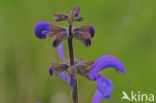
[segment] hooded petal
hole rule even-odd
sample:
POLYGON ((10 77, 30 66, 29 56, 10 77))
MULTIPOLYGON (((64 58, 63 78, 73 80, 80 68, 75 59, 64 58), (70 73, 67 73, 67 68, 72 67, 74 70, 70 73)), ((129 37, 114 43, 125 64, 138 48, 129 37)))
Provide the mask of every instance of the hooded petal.
MULTIPOLYGON (((96 74, 97 80, 97 87, 100 92, 101 92, 104 97, 107 97, 111 95, 111 92, 114 88, 113 84, 111 80, 107 79, 102 76, 98 74, 96 74)), ((108 97, 108 99, 109 99, 109 98, 108 97)))
POLYGON ((60 59, 63 59, 64 58, 63 45, 64 44, 60 44, 57 48, 57 51, 60 59))
POLYGON ((125 71, 125 69, 122 63, 123 62, 119 62, 121 61, 119 60, 115 57, 110 55, 107 55, 103 56, 98 59, 97 60, 93 66, 92 69, 92 71, 97 72, 98 72, 104 69, 112 67, 113 68, 114 68, 122 73, 126 72, 125 71))
POLYGON ((59 75, 65 83, 67 80, 67 74, 66 76, 65 72, 60 73, 59 75))
POLYGON ((125 69, 123 65, 120 61, 121 60, 119 60, 116 58, 110 55, 107 55, 103 56, 97 59, 93 66, 92 67, 91 71, 88 73, 88 75, 91 80, 96 80, 95 75, 96 73, 102 70, 107 68, 112 67, 121 72, 122 73, 126 72, 125 71, 125 69))
POLYGON ((34 32, 36 36, 37 37, 41 39, 45 39, 47 35, 52 33, 51 29, 50 28, 50 23, 46 22, 42 22, 44 21, 37 23, 34 29, 34 32))
POLYGON ((107 97, 103 96, 103 94, 98 90, 97 90, 94 95, 92 102, 93 103, 101 103, 101 101, 105 98, 109 99, 111 96, 112 95, 105 96, 107 97))
MULTIPOLYGON (((93 66, 92 67, 91 71, 88 73, 89 78, 92 80, 96 80, 95 74, 100 71, 104 69, 109 68, 111 67, 117 69, 115 70, 122 72, 120 73, 125 73, 126 72, 126 75, 127 73, 122 63, 122 62, 115 57, 110 55, 106 55, 104 56, 103 56, 97 59, 93 66)), ((127 74, 127 76, 127 77, 129 81, 129 82, 130 84, 130 80, 129 79, 127 74)))

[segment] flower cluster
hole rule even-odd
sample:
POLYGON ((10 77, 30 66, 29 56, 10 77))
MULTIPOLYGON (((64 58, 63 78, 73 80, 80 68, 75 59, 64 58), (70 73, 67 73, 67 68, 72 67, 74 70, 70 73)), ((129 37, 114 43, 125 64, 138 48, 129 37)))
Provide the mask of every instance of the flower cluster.
MULTIPOLYGON (((114 88, 112 81, 100 75, 98 72, 103 70, 107 68, 114 68, 118 71, 122 73, 127 73, 123 65, 120 60, 119 60, 113 56, 109 55, 105 55, 99 58, 94 62, 95 61, 88 62, 84 62, 82 58, 81 58, 78 60, 76 60, 75 67, 76 68, 78 73, 79 73, 83 76, 92 81, 97 81, 97 91, 95 93, 93 98, 92 103, 100 103, 104 98, 109 99, 110 99, 111 95, 111 92, 114 88)), ((63 52, 63 45, 61 44, 57 49, 58 54, 60 59, 66 61, 66 64, 64 61, 64 64, 69 65, 67 61, 65 60, 63 52)), ((65 81, 67 81, 68 75, 64 72, 66 71, 62 71, 59 75, 65 81)), ((69 77, 69 84, 70 86, 74 84, 74 80, 70 75, 69 77)), ((50 67, 50 71, 49 73, 52 77, 51 72, 55 72, 57 71, 53 71, 50 67)), ((128 79, 129 81, 130 84, 130 80, 128 79)), ((60 67, 62 64, 61 62, 61 64, 60 67)), ((128 75, 126 76, 128 77, 128 75)))
MULTIPOLYGON (((53 47, 58 47, 62 42, 63 41, 67 39, 68 39, 69 35, 69 28, 68 28, 61 26, 57 26, 53 24, 47 22, 41 21, 43 22, 40 22, 36 24, 34 32, 37 38, 38 37, 40 39, 45 39, 47 36, 52 37, 54 38, 53 43, 52 42, 53 47)), ((88 24, 84 26, 77 26, 73 27, 71 33, 75 39, 77 39, 81 41, 84 45, 88 47, 89 46, 91 45, 91 38, 93 38, 95 33, 94 27, 89 24, 88 24)), ((79 6, 76 6, 72 11, 70 16, 68 17, 67 15, 63 14, 54 14, 54 19, 52 20, 57 21, 66 21, 70 23, 72 23, 74 21, 79 21, 77 22, 83 21, 83 18, 79 16, 79 12, 80 10, 79 6)))
MULTIPOLYGON (((72 42, 73 41, 69 42, 73 38, 74 38, 80 41, 87 47, 91 46, 91 41, 95 34, 95 30, 94 27, 89 24, 82 26, 73 26, 72 24, 75 20, 75 22, 79 22, 84 20, 80 15, 80 8, 79 6, 75 6, 72 10, 70 16, 65 15, 60 13, 54 14, 54 18, 53 20, 58 22, 63 21, 67 21, 69 25, 69 27, 68 28, 61 26, 57 26, 48 22, 41 22, 37 23, 35 27, 34 32, 37 38, 41 39, 45 39, 46 37, 50 37, 54 38, 53 43, 52 42, 53 47, 57 47, 57 51, 61 62, 57 63, 51 62, 49 69, 49 73, 51 77, 58 76, 58 75, 65 81, 69 80, 69 86, 71 87, 73 95, 77 95, 75 91, 77 87, 76 78, 76 74, 78 73, 85 77, 89 80, 98 82, 97 83, 97 90, 94 95, 92 103, 100 103, 104 98, 109 99, 111 96, 111 92, 114 88, 112 81, 104 77, 98 73, 100 71, 111 67, 122 73, 127 73, 122 63, 116 58, 110 55, 106 55, 101 57, 95 61, 84 61, 82 58, 74 60, 73 54, 70 54, 72 52, 72 42), (70 49, 71 51, 69 52, 70 56, 70 60, 69 60, 64 57, 63 46, 62 42, 65 40, 68 40, 68 45, 70 44, 70 49), (71 61, 73 62, 71 65, 71 61)), ((73 103, 78 103, 78 101, 78 100, 74 100, 77 101, 73 103)), ((73 99, 77 99, 74 96, 73 99)))

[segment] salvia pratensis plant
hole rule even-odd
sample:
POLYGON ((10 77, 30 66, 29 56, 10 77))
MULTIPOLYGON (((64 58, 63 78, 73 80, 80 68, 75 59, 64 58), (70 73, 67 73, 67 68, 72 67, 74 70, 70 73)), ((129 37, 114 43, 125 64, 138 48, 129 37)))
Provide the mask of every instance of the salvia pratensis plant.
POLYGON ((58 76, 58 75, 65 81, 69 80, 69 85, 71 89, 72 93, 72 99, 73 103, 78 103, 78 99, 77 80, 77 74, 80 74, 85 77, 89 80, 98 82, 97 83, 97 90, 93 98, 92 103, 99 103, 104 99, 110 99, 111 95, 111 92, 114 88, 113 84, 111 80, 105 78, 97 72, 110 67, 117 69, 115 70, 122 73, 127 73, 122 63, 116 58, 110 55, 105 55, 99 58, 95 61, 84 61, 83 58, 78 59, 74 59, 73 42, 72 43, 73 39, 74 38, 82 42, 86 47, 90 47, 91 45, 92 38, 93 38, 95 34, 95 30, 93 26, 89 24, 82 26, 73 26, 73 22, 80 22, 84 20, 80 15, 80 6, 76 6, 71 10, 71 14, 68 16, 64 14, 60 13, 58 13, 54 14, 54 18, 53 21, 62 22, 60 21, 65 21, 68 23, 68 27, 58 26, 55 25, 48 22, 43 21, 36 24, 34 32, 37 38, 41 39, 45 39, 47 37, 53 38, 54 39, 52 45, 55 48, 57 48, 58 56, 59 54, 60 61, 59 63, 51 62, 49 69, 49 73, 51 77, 58 76), (64 57, 63 46, 62 42, 65 40, 69 41, 68 42, 69 58, 69 60, 64 57))

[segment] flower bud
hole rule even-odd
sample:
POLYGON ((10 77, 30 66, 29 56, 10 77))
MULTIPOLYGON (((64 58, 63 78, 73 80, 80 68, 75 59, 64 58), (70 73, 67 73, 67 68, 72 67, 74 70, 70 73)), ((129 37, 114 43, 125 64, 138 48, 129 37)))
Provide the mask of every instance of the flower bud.
POLYGON ((64 21, 68 19, 68 16, 64 14, 58 13, 53 15, 55 16, 53 17, 56 17, 52 20, 57 21, 64 21))
POLYGON ((71 18, 75 18, 79 16, 80 8, 79 6, 75 6, 72 10, 71 14, 71 18))
POLYGON ((44 39, 45 39, 47 35, 52 33, 51 29, 50 28, 50 23, 46 22, 40 22, 38 23, 37 23, 35 27, 34 32, 37 38, 44 39))
POLYGON ((49 68, 49 73, 51 77, 53 76, 54 72, 52 69, 51 65, 49 68))
POLYGON ((84 20, 84 18, 80 17, 78 17, 73 20, 79 22, 80 22, 84 20))
POLYGON ((89 30, 89 34, 90 32, 92 39, 94 37, 95 31, 94 27, 90 25, 89 30))

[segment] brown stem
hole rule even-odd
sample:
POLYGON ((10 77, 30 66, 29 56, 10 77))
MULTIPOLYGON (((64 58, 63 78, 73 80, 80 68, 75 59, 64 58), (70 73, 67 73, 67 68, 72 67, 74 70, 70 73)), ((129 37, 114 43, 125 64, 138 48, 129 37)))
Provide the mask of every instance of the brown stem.
MULTIPOLYGON (((70 62, 70 66, 73 66, 74 64, 74 58, 73 45, 72 38, 73 40, 72 31, 72 22, 69 21, 69 33, 68 42, 69 56, 70 62)), ((73 87, 71 88, 73 89, 72 92, 72 97, 73 103, 78 103, 78 95, 77 86, 77 82, 76 73, 73 74, 75 74, 74 77, 75 81, 74 79, 75 82, 73 87)), ((75 70, 74 72, 76 72, 75 70)))

